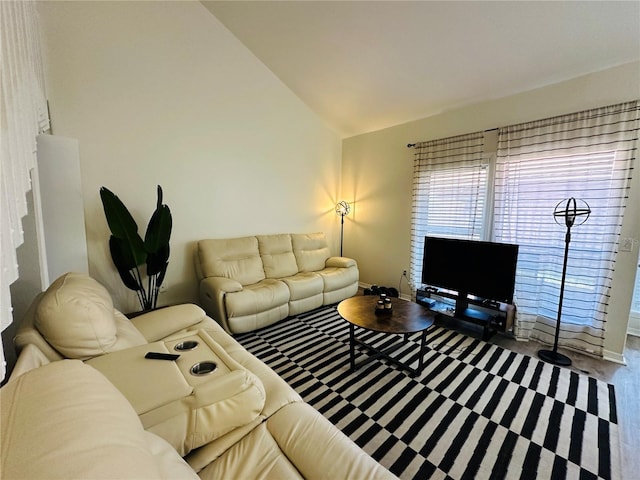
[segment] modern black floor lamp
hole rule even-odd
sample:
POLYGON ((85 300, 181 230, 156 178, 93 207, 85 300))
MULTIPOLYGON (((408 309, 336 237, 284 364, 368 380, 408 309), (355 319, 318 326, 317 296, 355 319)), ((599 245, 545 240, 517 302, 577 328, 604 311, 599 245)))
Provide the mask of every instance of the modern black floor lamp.
POLYGON ((538 357, 549 363, 562 366, 570 366, 572 362, 570 358, 557 352, 563 300, 565 284, 569 246, 571 238, 571 228, 585 223, 591 212, 588 204, 582 200, 577 200, 571 196, 571 198, 563 200, 557 204, 554 210, 554 218, 557 223, 566 225, 567 229, 565 237, 565 244, 564 259, 558 309, 554 345, 553 350, 538 350, 538 357))
POLYGON ((349 214, 351 206, 344 200, 337 203, 335 208, 336 214, 341 217, 341 225, 340 248, 340 256, 342 256, 343 250, 343 241, 344 221, 344 217, 349 214))

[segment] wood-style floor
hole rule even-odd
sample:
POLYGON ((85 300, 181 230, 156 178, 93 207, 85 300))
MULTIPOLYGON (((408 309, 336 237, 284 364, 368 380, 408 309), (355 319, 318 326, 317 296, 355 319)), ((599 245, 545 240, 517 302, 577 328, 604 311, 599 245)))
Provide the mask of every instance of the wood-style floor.
MULTIPOLYGON (((623 365, 603 360, 596 359, 570 351, 560 351, 572 359, 572 364, 571 368, 580 373, 585 373, 615 386, 622 458, 622 471, 624 480, 640 479, 640 337, 628 335, 624 355, 627 364, 623 365)), ((536 357, 538 349, 547 348, 536 342, 519 342, 505 336, 495 335, 490 342, 514 351, 536 357)))

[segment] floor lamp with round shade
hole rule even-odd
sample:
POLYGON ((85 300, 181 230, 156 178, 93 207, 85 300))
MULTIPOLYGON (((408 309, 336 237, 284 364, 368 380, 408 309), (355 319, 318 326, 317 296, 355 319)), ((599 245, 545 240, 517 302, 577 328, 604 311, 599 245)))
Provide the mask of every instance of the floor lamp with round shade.
POLYGON ((347 202, 343 200, 337 203, 335 208, 336 214, 341 217, 341 224, 340 247, 340 256, 342 256, 343 250, 343 241, 344 221, 344 217, 349 214, 351 207, 347 202))
POLYGON ((566 226, 564 259, 557 317, 554 345, 553 350, 538 350, 538 357, 548 363, 561 366, 570 366, 572 362, 570 358, 557 352, 562 308, 564 293, 569 246, 571 238, 571 228, 582 224, 586 222, 591 212, 588 204, 582 200, 577 200, 571 196, 571 198, 563 200, 557 204, 554 210, 554 218, 557 223, 566 226))

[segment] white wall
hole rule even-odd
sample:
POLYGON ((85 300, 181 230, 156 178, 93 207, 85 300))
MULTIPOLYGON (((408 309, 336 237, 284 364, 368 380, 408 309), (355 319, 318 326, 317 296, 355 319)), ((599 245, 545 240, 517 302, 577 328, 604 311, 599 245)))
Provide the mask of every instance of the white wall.
MULTIPOLYGON (((632 100, 640 98, 640 63, 632 63, 536 90, 475 105, 375 132, 346 139, 343 143, 342 197, 354 203, 354 214, 345 218, 345 241, 344 254, 358 259, 362 283, 397 286, 403 269, 409 269, 410 253, 410 224, 413 163, 413 149, 406 148, 406 144, 500 127, 632 100)), ((605 347, 614 357, 623 353, 637 250, 637 241, 634 252, 619 254, 613 283, 605 347)), ((622 236, 640 238, 640 175, 635 174, 623 226, 622 236)), ((404 293, 409 294, 407 283, 403 283, 404 293)))
POLYGON ((339 220, 333 211, 340 181, 341 139, 323 123, 198 2, 41 2, 39 6, 46 63, 46 80, 54 133, 79 139, 90 274, 108 287, 122 310, 136 310, 136 298, 122 286, 108 253, 108 230, 99 197, 100 186, 107 186, 127 204, 143 232, 155 206, 156 184, 160 184, 173 215, 172 251, 167 278, 168 291, 160 296, 160 304, 197 300, 197 289, 192 258, 195 240, 270 233, 326 231, 335 253, 339 248, 339 220))

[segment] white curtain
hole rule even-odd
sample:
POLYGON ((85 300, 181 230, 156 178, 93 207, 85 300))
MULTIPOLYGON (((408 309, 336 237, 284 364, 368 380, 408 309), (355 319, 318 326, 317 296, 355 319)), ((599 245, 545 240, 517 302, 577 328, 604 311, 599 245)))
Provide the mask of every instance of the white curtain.
MULTIPOLYGON (((26 194, 31 188, 30 173, 36 164, 36 136, 49 129, 41 56, 36 2, 2 1, 0 5, 0 36, 1 46, 0 69, 0 269, 0 330, 4 330, 13 320, 9 285, 18 278, 16 250, 23 241, 22 218, 27 212, 26 194)), ((4 378, 5 368, 3 350, 0 350, 0 378, 4 378)))
POLYGON ((415 144, 412 207, 411 260, 410 281, 413 289, 421 285, 421 277, 424 242, 425 235, 476 240, 483 239, 483 229, 485 221, 488 183, 488 163, 484 154, 484 132, 470 134, 432 141, 423 142, 415 144))
POLYGON ((497 241, 520 244, 516 288, 518 313, 513 333, 520 339, 534 338, 553 345, 555 332, 565 246, 566 225, 555 223, 553 213, 556 205, 571 197, 585 201, 591 209, 591 214, 585 223, 572 228, 558 345, 602 357, 612 273, 619 240, 620 228, 632 173, 639 128, 639 102, 632 102, 499 129, 495 187, 494 220, 494 236, 497 241))

